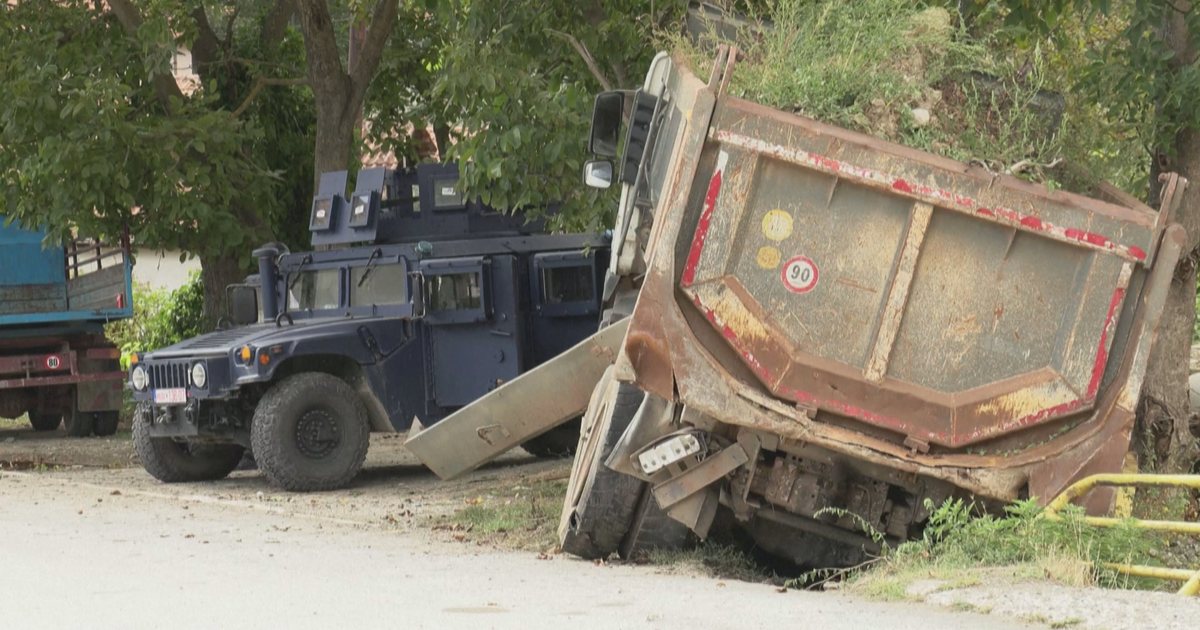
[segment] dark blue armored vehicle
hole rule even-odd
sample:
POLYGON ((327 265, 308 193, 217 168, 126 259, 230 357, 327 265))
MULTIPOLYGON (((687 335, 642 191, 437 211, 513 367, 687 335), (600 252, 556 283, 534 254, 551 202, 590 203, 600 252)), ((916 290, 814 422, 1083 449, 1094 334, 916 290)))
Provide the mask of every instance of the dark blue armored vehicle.
MULTIPOLYGON (((314 251, 293 254, 275 245, 256 250, 258 278, 230 288, 231 316, 222 329, 135 358, 128 377, 138 405, 134 425, 134 441, 145 469, 165 482, 218 479, 232 471, 249 447, 266 478, 285 489, 299 491, 330 489, 349 483, 363 465, 370 432, 406 431, 416 420, 427 426, 593 333, 599 320, 602 276, 610 247, 604 235, 545 234, 541 227, 466 199, 457 188, 457 166, 432 164, 405 170, 370 169, 359 172, 354 192, 346 196, 346 172, 323 175, 309 220, 314 251)), ((577 436, 569 429, 544 434, 525 444, 526 449, 541 456, 572 449, 577 436)))

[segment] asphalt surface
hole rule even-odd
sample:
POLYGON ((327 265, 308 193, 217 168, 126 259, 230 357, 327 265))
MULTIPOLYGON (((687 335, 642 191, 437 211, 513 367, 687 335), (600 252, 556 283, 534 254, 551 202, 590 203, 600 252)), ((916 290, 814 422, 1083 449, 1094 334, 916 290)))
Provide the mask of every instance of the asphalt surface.
POLYGON ((204 498, 202 493, 174 494, 117 487, 76 479, 72 474, 0 473, 0 626, 11 628, 405 628, 732 628, 803 627, 827 630, 966 628, 993 629, 1035 627, 997 616, 967 613, 930 605, 872 602, 841 593, 780 592, 773 586, 666 573, 651 567, 594 564, 559 555, 499 552, 482 547, 450 544, 412 530, 394 531, 311 514, 282 513, 204 498))

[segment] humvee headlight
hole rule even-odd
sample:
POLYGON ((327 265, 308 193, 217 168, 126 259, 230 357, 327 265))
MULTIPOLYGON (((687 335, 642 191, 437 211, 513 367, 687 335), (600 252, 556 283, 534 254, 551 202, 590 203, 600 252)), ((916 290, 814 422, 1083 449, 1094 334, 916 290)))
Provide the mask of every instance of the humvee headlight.
POLYGON ((149 377, 146 370, 143 366, 139 365, 133 368, 130 378, 130 382, 133 388, 138 391, 145 391, 149 384, 149 377))
POLYGON ((238 355, 242 363, 250 364, 253 355, 253 351, 250 346, 247 345, 240 348, 238 355))
POLYGON ((197 388, 204 388, 207 383, 207 370, 204 363, 196 363, 192 366, 191 373, 191 384, 197 388))

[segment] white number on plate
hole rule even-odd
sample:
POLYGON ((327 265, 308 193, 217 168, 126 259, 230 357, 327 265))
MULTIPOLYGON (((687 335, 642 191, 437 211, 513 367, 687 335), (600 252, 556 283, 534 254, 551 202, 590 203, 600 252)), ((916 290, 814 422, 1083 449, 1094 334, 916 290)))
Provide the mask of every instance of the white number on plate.
POLYGON ((169 388, 155 390, 154 395, 154 400, 156 404, 184 404, 186 401, 186 388, 169 388))

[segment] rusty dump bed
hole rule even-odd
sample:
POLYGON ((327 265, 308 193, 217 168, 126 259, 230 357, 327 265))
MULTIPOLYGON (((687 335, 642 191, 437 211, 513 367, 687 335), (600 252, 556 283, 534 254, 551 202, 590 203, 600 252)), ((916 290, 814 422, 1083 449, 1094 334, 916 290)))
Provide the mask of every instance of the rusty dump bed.
POLYGON ((636 382, 659 396, 676 399, 721 423, 748 427, 910 472, 929 475, 1000 500, 1029 494, 1046 498, 1083 473, 1117 469, 1127 448, 1146 359, 1184 232, 1169 220, 1184 181, 1167 177, 1162 213, 1104 186, 1101 199, 1055 191, 719 93, 731 66, 720 66, 706 85, 678 64, 673 89, 694 103, 679 136, 657 211, 649 267, 624 350, 636 382))

